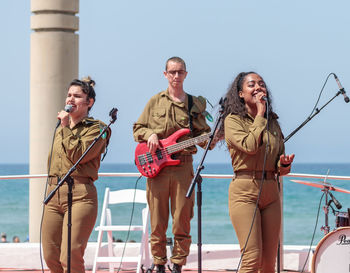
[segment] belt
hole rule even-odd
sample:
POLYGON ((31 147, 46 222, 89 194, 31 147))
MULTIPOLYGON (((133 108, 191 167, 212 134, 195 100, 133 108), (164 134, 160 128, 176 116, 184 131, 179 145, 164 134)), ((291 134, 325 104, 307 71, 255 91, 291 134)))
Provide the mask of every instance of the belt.
MULTIPOLYGON (((74 178, 74 184, 90 184, 92 182, 90 178, 80 177, 79 177, 74 178)), ((57 185, 58 183, 61 179, 61 177, 55 176, 50 176, 48 180, 48 184, 51 185, 57 185)))
POLYGON ((273 171, 265 171, 264 173, 261 171, 236 171, 235 174, 236 178, 249 179, 253 178, 260 179, 263 177, 265 178, 263 179, 276 179, 276 173, 273 171))
POLYGON ((174 158, 176 160, 180 160, 182 162, 193 162, 193 158, 192 155, 175 155, 174 158))

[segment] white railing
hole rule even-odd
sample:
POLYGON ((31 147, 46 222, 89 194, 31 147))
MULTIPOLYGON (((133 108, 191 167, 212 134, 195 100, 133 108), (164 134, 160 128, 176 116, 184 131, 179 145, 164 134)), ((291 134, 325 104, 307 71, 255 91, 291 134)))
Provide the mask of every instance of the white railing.
MULTIPOLYGON (((345 180, 350 181, 350 176, 336 176, 312 174, 307 174, 291 173, 285 176, 287 177, 296 178, 307 178, 320 179, 324 180, 326 177, 328 181, 329 180, 345 180)), ((0 180, 14 180, 27 179, 46 178, 48 174, 30 174, 26 175, 6 175, 0 176, 0 180)), ((99 177, 139 177, 141 173, 99 173, 99 177)), ((202 178, 223 179, 231 179, 235 176, 232 174, 201 174, 202 178)), ((284 253, 283 234, 283 229, 281 229, 280 241, 281 243, 281 263, 280 264, 281 268, 284 268, 284 257, 282 253, 284 253)), ((282 204, 283 202, 283 185, 281 188, 281 192, 282 204)), ((305 248, 305 246, 302 247, 305 248)), ((306 258, 306 253, 305 256, 306 258)))
MULTIPOLYGON (((328 178, 326 179, 335 180, 346 180, 350 181, 350 176, 334 176, 330 175, 306 174, 291 173, 285 176, 287 177, 310 178, 323 179, 328 178)), ((6 175, 0 176, 0 180, 7 180, 26 179, 39 178, 43 178, 47 177, 47 174, 30 174, 26 175, 6 175)), ((141 173, 98 173, 99 177, 139 177, 141 173)), ((235 176, 232 174, 202 174, 200 175, 204 178, 231 179, 235 176)))

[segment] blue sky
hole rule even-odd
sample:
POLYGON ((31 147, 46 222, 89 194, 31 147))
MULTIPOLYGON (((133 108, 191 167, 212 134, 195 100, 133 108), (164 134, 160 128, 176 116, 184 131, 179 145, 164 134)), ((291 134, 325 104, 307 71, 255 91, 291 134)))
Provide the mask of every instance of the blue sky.
MULTIPOLYGON (((132 125, 141 113, 146 103, 151 96, 167 87, 167 82, 162 73, 166 59, 176 54, 186 61, 189 72, 184 86, 186 91, 194 95, 203 95, 215 105, 239 71, 255 70, 264 78, 272 93, 274 109, 280 117, 280 123, 285 136, 295 129, 311 112, 327 75, 332 72, 336 73, 346 90, 350 90, 349 48, 350 2, 346 0, 340 1, 257 1, 208 0, 152 1, 80 0, 80 36, 79 76, 89 75, 96 80, 97 101, 92 111, 93 117, 109 122, 108 111, 113 107, 119 108, 118 119, 113 126, 113 134, 106 163, 132 163, 135 145, 132 135, 132 125)), ((0 21, 3 30, 0 48, 1 108, 0 163, 27 163, 29 156, 30 32, 30 1, 7 1, 2 2, 2 14, 0 21)), ((343 97, 339 96, 290 140, 286 144, 286 153, 296 153, 295 162, 350 162, 349 151, 350 128, 349 123, 350 104, 344 102, 343 97)), ((206 162, 231 162, 228 153, 224 147, 209 151, 206 162)), ((335 79, 330 78, 321 97, 320 107, 338 91, 335 79)))

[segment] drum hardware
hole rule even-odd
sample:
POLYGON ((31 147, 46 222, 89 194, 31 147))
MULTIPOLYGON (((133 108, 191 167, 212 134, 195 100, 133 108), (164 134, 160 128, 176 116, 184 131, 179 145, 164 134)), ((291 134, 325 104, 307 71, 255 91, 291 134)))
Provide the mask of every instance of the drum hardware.
MULTIPOLYGON (((323 231, 326 236, 329 233, 330 229, 329 225, 328 224, 328 219, 329 207, 333 199, 333 195, 331 195, 330 188, 328 185, 324 185, 324 186, 322 189, 323 193, 324 191, 325 199, 325 206, 323 206, 323 208, 325 215, 325 225, 321 227, 321 231, 323 231), (328 195, 330 195, 332 199, 328 201, 328 195)), ((330 184, 326 182, 326 181, 329 174, 329 168, 326 176, 323 182, 325 184, 330 184)))
MULTIPOLYGON (((330 229, 329 225, 328 224, 328 218, 329 208, 330 206, 332 210, 335 215, 336 215, 335 210, 331 205, 332 201, 338 209, 341 209, 341 205, 336 199, 331 192, 331 191, 335 191, 350 194, 350 190, 345 189, 338 187, 333 186, 333 185, 326 181, 328 176, 329 170, 328 171, 328 172, 324 180, 325 181, 316 181, 310 182, 312 181, 295 180, 291 179, 290 181, 314 187, 321 188, 321 191, 323 191, 325 196, 325 205, 323 206, 323 210, 325 214, 325 224, 321 228, 325 235, 329 233, 330 229), (328 196, 329 194, 330 198, 329 200, 328 196)), ((348 214, 349 216, 349 211, 348 214)))
POLYGON ((330 229, 330 228, 328 224, 328 218, 329 208, 331 200, 328 202, 329 187, 325 187, 321 190, 324 192, 325 198, 325 206, 323 206, 323 210, 325 214, 325 226, 324 224, 321 228, 321 232, 322 230, 326 236, 329 233, 330 229))
POLYGON ((349 216, 348 212, 339 212, 339 211, 335 213, 336 221, 336 228, 350 226, 349 220, 349 216))
POLYGON ((316 181, 290 180, 290 181, 314 187, 321 188, 325 196, 325 204, 323 208, 325 215, 325 225, 321 227, 321 229, 325 235, 318 244, 313 254, 311 273, 331 273, 329 272, 343 273, 350 272, 349 254, 350 240, 350 223, 349 219, 350 215, 350 208, 348 208, 347 212, 341 212, 339 211, 342 207, 330 191, 335 191, 350 194, 350 190, 345 189, 338 187, 332 185, 326 181, 328 174, 323 181, 316 181), (329 207, 336 218, 336 229, 330 232, 330 228, 328 224, 328 219, 329 207), (336 206, 338 210, 334 210, 332 203, 336 206))

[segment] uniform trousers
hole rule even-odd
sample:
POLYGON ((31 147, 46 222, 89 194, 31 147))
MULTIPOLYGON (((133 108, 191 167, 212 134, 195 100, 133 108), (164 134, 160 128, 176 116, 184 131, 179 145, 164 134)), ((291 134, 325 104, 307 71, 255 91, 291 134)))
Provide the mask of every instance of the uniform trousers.
MULTIPOLYGON (((273 179, 266 179, 263 183, 262 192, 260 198, 256 215, 248 242, 242 260, 242 264, 239 273, 274 273, 280 232, 281 220, 281 206, 277 181, 273 179)), ((248 236, 254 213, 261 182, 261 179, 252 178, 248 179, 236 178, 231 183, 229 189, 229 209, 231 220, 237 235, 242 253, 248 236)))
MULTIPOLYGON (((60 273, 67 272, 67 240, 68 204, 67 200, 68 184, 63 184, 57 191, 49 203, 45 206, 42 230, 42 241, 44 256, 47 265, 52 273, 60 273)), ((98 205, 97 192, 93 182, 86 184, 82 184, 74 183, 72 191, 73 195, 71 237, 71 272, 78 273, 85 273, 84 260, 84 253, 88 240, 96 221, 98 205)), ((48 192, 51 192, 57 185, 49 185, 48 192)))
POLYGON ((151 228, 151 251, 153 256, 154 264, 164 265, 167 261, 166 244, 166 233, 168 225, 169 215, 169 198, 170 200, 170 209, 173 220, 172 223, 172 232, 174 235, 174 243, 173 252, 170 261, 176 264, 182 265, 186 264, 186 259, 189 253, 191 243, 190 228, 190 221, 193 217, 194 195, 193 193, 190 199, 185 197, 193 176, 192 159, 175 166, 166 166, 156 177, 147 179, 147 197, 150 210, 151 228))

